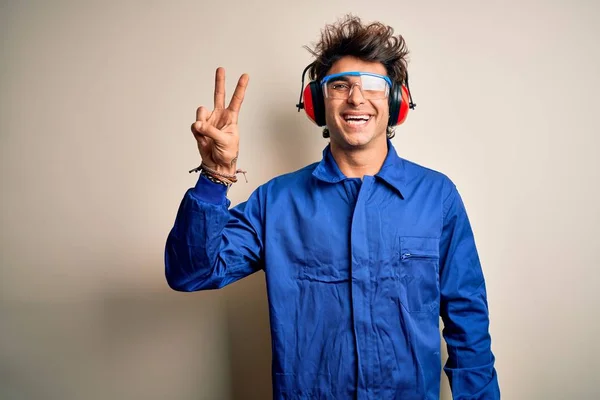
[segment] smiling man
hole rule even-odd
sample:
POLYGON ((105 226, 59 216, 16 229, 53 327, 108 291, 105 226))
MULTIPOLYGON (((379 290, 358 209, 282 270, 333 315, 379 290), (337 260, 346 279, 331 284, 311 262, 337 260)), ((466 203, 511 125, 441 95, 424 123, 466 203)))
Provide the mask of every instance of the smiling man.
POLYGON ((198 182, 185 195, 167 242, 165 258, 167 282, 174 290, 191 291, 220 288, 262 269, 266 277, 273 347, 273 391, 275 399, 439 399, 441 367, 439 317, 443 319, 449 357, 445 365, 455 399, 500 399, 500 394, 492 354, 485 283, 468 217, 456 187, 446 176, 398 157, 391 141, 393 127, 403 122, 411 105, 406 66, 407 49, 401 36, 394 36, 393 29, 380 23, 364 24, 356 17, 348 17, 324 28, 320 41, 312 51, 316 58, 308 68, 312 80, 304 91, 304 102, 299 105, 317 125, 326 127, 323 135, 330 138, 321 161, 292 173, 280 176, 259 187, 247 201, 231 209, 225 193, 236 180, 239 137, 237 120, 248 82, 248 75, 241 76, 229 106, 225 106, 223 68, 216 73, 214 110, 199 107, 192 128, 202 160, 198 182))
POLYGON ((366 149, 379 147, 383 154, 387 153, 386 136, 389 115, 388 108, 388 98, 392 82, 387 76, 387 71, 381 63, 365 61, 353 56, 347 56, 341 58, 333 64, 326 77, 321 80, 324 96, 327 100, 325 104, 325 115, 330 134, 333 132, 331 141, 334 148, 346 151, 359 150, 364 153, 366 149))

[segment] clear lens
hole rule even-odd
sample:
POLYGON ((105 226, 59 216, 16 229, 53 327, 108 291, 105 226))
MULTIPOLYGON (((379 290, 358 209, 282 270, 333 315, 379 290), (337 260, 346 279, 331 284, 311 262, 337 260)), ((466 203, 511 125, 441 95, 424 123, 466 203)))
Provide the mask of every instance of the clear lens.
POLYGON ((384 76, 368 74, 359 74, 354 73, 349 75, 339 74, 325 77, 323 81, 323 91, 326 98, 347 99, 354 90, 360 90, 364 99, 384 99, 388 97, 389 93, 389 85, 384 76))

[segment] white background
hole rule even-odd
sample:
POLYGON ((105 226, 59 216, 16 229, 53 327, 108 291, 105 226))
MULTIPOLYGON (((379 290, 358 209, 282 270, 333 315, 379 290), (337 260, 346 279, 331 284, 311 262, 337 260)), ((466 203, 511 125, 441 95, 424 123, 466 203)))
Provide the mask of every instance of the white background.
MULTIPOLYGON (((229 96, 241 72, 250 73, 250 83, 240 119, 241 143, 239 166, 248 170, 250 183, 237 183, 229 194, 234 205, 244 200, 259 185, 277 175, 319 160, 326 141, 305 116, 296 112, 301 71, 312 59, 302 46, 316 42, 322 27, 348 12, 391 25, 404 36, 411 51, 409 68, 416 109, 399 129, 393 142, 401 156, 445 173, 458 185, 473 225, 489 292, 492 344, 504 399, 592 399, 600 396, 596 375, 600 351, 598 338, 600 185, 599 139, 600 3, 589 0, 559 1, 274 1, 23 1, 0 1, 0 255, 0 399, 270 399, 270 342, 264 276, 261 272, 220 291, 185 294, 169 291, 164 280, 163 247, 182 196, 197 177, 186 172, 200 163, 190 128, 198 105, 211 106, 215 68, 225 66, 229 96)), ((442 399, 449 399, 447 380, 443 381, 442 399)))

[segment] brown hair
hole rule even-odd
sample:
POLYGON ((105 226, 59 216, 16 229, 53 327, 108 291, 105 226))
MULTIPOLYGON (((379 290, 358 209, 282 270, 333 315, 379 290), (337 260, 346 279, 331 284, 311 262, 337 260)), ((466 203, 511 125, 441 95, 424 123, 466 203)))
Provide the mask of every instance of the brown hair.
MULTIPOLYGON (((309 46, 304 47, 317 58, 311 65, 308 71, 310 79, 320 81, 327 73, 335 62, 345 56, 354 56, 364 61, 379 62, 385 67, 388 75, 394 84, 401 84, 405 82, 407 75, 407 60, 408 50, 404 38, 400 35, 395 36, 393 28, 380 22, 365 24, 357 17, 349 14, 333 24, 326 25, 321 32, 321 37, 312 50, 309 46)), ((394 136, 393 130, 388 127, 387 134, 390 139, 394 136)), ((326 128, 322 133, 325 138, 329 137, 329 132, 326 128)))

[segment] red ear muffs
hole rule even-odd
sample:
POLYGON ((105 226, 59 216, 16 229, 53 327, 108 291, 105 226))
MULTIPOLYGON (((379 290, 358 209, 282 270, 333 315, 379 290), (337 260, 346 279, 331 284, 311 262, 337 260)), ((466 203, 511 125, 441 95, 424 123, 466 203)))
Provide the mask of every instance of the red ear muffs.
POLYGON ((311 81, 304 90, 303 95, 303 101, 304 99, 303 107, 308 117, 316 124, 321 127, 325 125, 325 108, 323 94, 320 85, 315 81, 311 81))
MULTIPOLYGON (((308 117, 316 124, 321 127, 326 125, 325 116, 325 106, 323 93, 320 84, 316 81, 311 81, 303 90, 300 96, 299 102, 295 105, 299 110, 304 109, 308 117)), ((408 109, 414 109, 417 105, 413 103, 408 84, 408 75, 404 84, 400 85, 394 84, 390 91, 389 100, 389 115, 388 126, 392 127, 402 124, 405 120, 408 114, 408 109)), ((312 65, 312 63, 304 69, 302 76, 302 85, 304 85, 304 78, 306 73, 312 65)))
POLYGON ((389 117, 388 126, 393 127, 402 124, 405 120, 408 114, 411 103, 409 100, 409 93, 407 87, 404 85, 394 85, 391 91, 389 99, 389 117))
MULTIPOLYGON (((325 109, 323 93, 320 85, 315 81, 311 81, 305 88, 303 93, 304 109, 308 117, 317 125, 321 127, 325 125, 325 109)), ((391 91, 389 99, 389 117, 388 126, 392 127, 402 124, 407 118, 410 104, 408 91, 405 85, 394 85, 391 91)))

